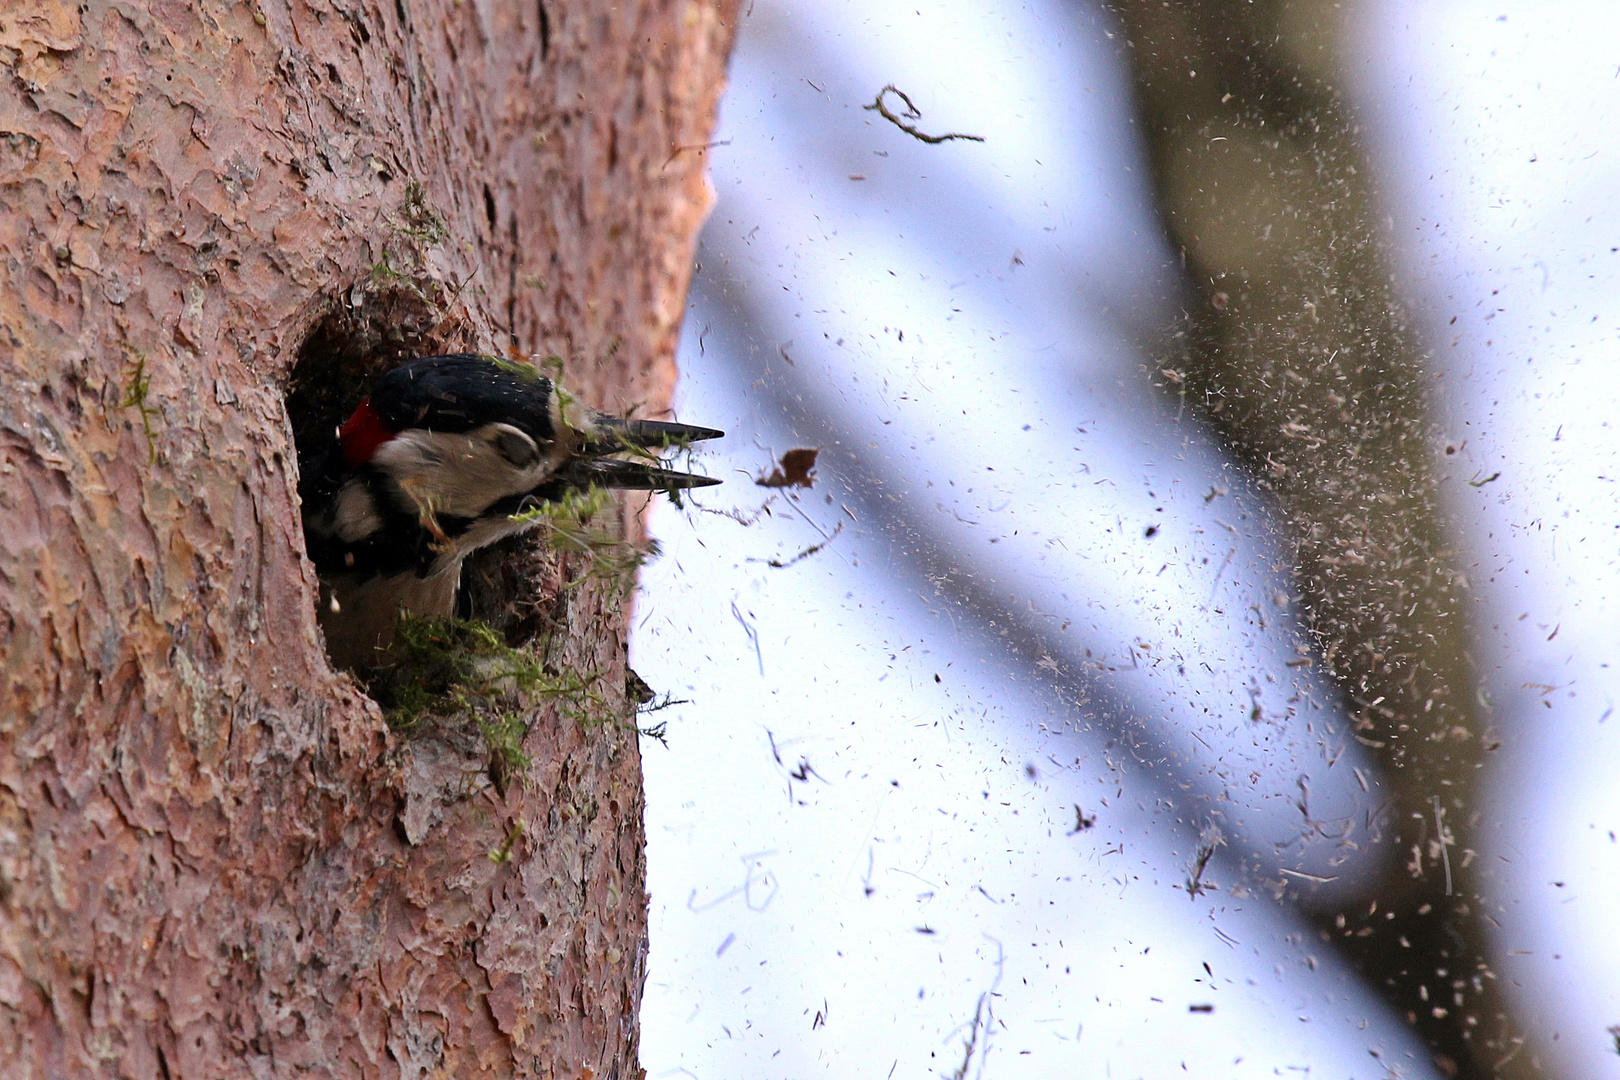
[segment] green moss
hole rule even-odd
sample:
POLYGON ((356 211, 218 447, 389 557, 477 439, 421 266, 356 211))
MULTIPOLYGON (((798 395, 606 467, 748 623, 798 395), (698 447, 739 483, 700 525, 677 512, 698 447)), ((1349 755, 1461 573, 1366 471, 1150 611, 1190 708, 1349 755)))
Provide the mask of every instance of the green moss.
POLYGON ((504 864, 510 862, 514 845, 527 831, 526 821, 520 818, 512 823, 501 845, 488 853, 491 861, 497 864, 504 864))
POLYGON ((482 623, 453 619, 434 619, 402 616, 387 661, 370 676, 368 690, 382 706, 391 727, 407 731, 427 716, 452 716, 494 704, 543 676, 539 663, 531 654, 509 648, 498 633, 482 623))
POLYGON ((387 285, 405 278, 405 274, 392 266, 392 255, 388 249, 384 247, 379 261, 370 266, 370 277, 373 283, 381 285, 387 285))
POLYGON ((411 180, 407 186, 404 200, 401 205, 395 222, 390 222, 390 226, 394 232, 407 237, 424 247, 431 247, 447 240, 450 234, 443 217, 427 200, 424 186, 418 180, 411 180))
POLYGON ((483 359, 493 364, 506 373, 527 381, 532 381, 539 378, 541 373, 535 365, 530 363, 502 357, 491 354, 480 354, 483 359))
POLYGON ((386 661, 369 675, 366 689, 382 707, 389 726, 407 735, 419 732, 432 720, 475 724, 490 751, 490 767, 500 782, 523 775, 530 762, 522 747, 529 729, 524 717, 540 699, 557 703, 563 715, 585 726, 602 722, 611 714, 607 702, 596 689, 597 677, 549 673, 539 656, 528 650, 509 646, 498 632, 482 622, 449 618, 422 618, 408 615, 401 618, 386 661))
POLYGON ((156 458, 154 436, 151 420, 155 412, 148 403, 148 397, 150 390, 151 376, 145 371, 146 360, 145 355, 137 350, 132 352, 136 359, 136 363, 120 403, 120 408, 134 408, 138 410, 141 420, 149 454, 149 464, 154 464, 156 458))
POLYGON ((514 522, 539 525, 544 541, 551 550, 583 555, 589 559, 585 574, 568 585, 573 587, 588 579, 596 579, 620 595, 632 588, 637 570, 659 551, 655 542, 642 549, 593 522, 596 516, 613 505, 613 495, 599 487, 568 492, 559 500, 543 502, 512 518, 514 522))
POLYGON ((514 712, 500 712, 489 718, 478 716, 478 723, 491 756, 491 766, 504 781, 512 777, 524 775, 531 761, 523 749, 523 741, 529 730, 522 717, 514 712))

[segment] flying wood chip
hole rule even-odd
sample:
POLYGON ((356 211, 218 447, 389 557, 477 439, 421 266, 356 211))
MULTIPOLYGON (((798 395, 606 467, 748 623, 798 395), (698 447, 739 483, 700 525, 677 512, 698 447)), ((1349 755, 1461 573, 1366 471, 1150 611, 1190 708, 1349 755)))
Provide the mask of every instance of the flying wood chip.
POLYGON ((812 475, 819 451, 815 448, 795 448, 784 453, 781 457, 779 466, 767 477, 756 478, 756 485, 771 488, 784 488, 788 487, 807 488, 813 487, 814 480, 812 475))

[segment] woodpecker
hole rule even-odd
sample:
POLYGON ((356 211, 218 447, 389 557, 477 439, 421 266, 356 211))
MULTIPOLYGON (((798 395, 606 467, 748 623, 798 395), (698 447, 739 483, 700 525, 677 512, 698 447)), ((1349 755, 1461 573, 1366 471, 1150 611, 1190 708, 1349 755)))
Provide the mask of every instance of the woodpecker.
POLYGON ((615 418, 590 409, 532 366, 470 353, 413 359, 385 373, 339 429, 331 445, 302 463, 299 487, 307 549, 323 585, 319 615, 331 658, 339 666, 364 672, 391 643, 400 612, 440 617, 453 613, 463 560, 473 551, 534 525, 519 515, 536 506, 591 487, 669 492, 718 484, 718 479, 664 469, 647 462, 654 450, 722 436, 721 431, 683 424, 615 418), (614 456, 637 452, 642 461, 614 456))

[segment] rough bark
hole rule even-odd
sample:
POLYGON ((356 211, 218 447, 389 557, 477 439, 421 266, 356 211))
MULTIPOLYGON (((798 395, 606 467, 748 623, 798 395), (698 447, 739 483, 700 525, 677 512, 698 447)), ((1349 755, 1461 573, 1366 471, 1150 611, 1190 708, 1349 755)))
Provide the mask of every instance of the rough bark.
POLYGON ((497 785, 475 744, 450 732, 403 739, 348 677, 330 669, 315 625, 315 578, 302 553, 293 433, 367 372, 409 353, 452 347, 560 355, 580 396, 608 409, 666 404, 695 231, 709 202, 701 169, 735 14, 731 0, 528 0, 233 0, 25 3, 0 9, 0 767, 0 1073, 9 1076, 633 1076, 646 929, 639 756, 625 685, 621 594, 590 582, 562 591, 566 563, 530 548, 512 578, 539 588, 555 664, 594 676, 613 721, 586 725, 554 706, 530 716, 528 774, 497 785), (295 370, 307 416, 290 418, 285 398, 295 370))

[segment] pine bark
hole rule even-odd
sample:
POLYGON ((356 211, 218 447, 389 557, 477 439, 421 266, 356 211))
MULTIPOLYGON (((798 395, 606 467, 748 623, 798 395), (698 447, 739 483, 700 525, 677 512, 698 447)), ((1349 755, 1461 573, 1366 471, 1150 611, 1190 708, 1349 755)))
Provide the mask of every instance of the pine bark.
POLYGON ((553 661, 591 674, 616 722, 585 724, 556 705, 530 715, 525 775, 498 782, 474 743, 447 733, 402 737, 323 652, 296 496, 293 398, 335 397, 366 369, 413 353, 458 348, 562 356, 572 388, 601 408, 666 406, 696 231, 710 200, 702 169, 736 11, 732 0, 248 0, 91 0, 75 5, 27 1, 0 11, 0 825, 0 1074, 10 1077, 637 1076, 637 1017, 646 948, 642 798, 632 704, 625 699, 623 594, 590 581, 567 590, 568 563, 531 546, 483 575, 508 610, 547 623, 553 661))

